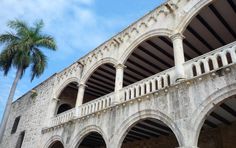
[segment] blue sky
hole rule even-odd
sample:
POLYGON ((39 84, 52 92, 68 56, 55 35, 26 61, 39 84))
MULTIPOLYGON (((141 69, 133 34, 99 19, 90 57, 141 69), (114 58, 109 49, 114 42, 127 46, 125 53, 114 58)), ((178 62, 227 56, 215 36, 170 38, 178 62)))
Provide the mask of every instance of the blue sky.
MULTIPOLYGON (((120 0, 116 1, 110 0, 56 0, 52 1, 46 0, 0 0, 0 34, 10 30, 5 26, 9 20, 17 19, 21 19, 29 23, 33 22, 36 20, 43 19, 45 24, 44 32, 55 37, 58 47, 58 51, 55 52, 45 51, 48 57, 48 66, 44 73, 40 78, 36 79, 32 82, 30 82, 30 73, 27 71, 19 83, 14 98, 16 99, 49 77, 53 74, 62 70, 108 39, 122 30, 133 22, 165 1, 166 0, 120 0)), ((15 75, 15 71, 13 68, 6 78, 1 71, 0 74, 0 118, 1 120, 8 94, 15 75)), ((3 49, 0 45, 0 51, 3 49)))

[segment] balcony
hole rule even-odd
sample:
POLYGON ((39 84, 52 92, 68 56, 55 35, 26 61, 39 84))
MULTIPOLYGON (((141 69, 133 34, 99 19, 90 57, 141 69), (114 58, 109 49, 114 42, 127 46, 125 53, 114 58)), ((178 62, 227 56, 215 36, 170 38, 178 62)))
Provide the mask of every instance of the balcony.
MULTIPOLYGON (((77 108, 72 109, 62 113, 52 118, 50 127, 57 126, 64 123, 77 119, 86 117, 86 116, 101 112, 120 104, 136 99, 137 99, 148 94, 154 93, 158 93, 158 91, 164 90, 168 87, 172 85, 176 84, 175 79, 175 69, 174 67, 164 71, 142 80, 125 87, 117 93, 113 92, 89 102, 82 105, 77 108), (119 96, 119 104, 114 104, 114 100, 119 96)), ((236 63, 236 41, 205 54, 188 61, 184 63, 184 67, 186 76, 186 80, 193 79, 198 77, 202 75, 211 73, 213 75, 216 73, 212 73, 222 68, 225 68, 236 63)))

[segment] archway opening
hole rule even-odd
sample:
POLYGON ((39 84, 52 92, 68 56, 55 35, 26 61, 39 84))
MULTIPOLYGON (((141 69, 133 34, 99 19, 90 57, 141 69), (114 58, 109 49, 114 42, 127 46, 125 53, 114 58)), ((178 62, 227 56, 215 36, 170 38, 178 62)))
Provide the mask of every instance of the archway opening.
POLYGON ((78 83, 76 82, 72 82, 70 83, 63 89, 58 98, 59 101, 58 102, 57 107, 56 114, 59 114, 71 109, 75 107, 78 91, 78 83))
POLYGON ((56 141, 52 143, 49 147, 50 148, 64 148, 63 144, 59 141, 56 141))
POLYGON ((60 105, 58 109, 57 114, 59 114, 71 109, 72 107, 68 104, 64 104, 60 105))
POLYGON ((201 148, 234 148, 236 144, 236 96, 231 96, 233 97, 228 98, 222 103, 216 106, 214 110, 208 115, 202 127, 198 141, 198 146, 201 148))
POLYGON ((236 17, 236 0, 216 0, 211 3, 203 8, 191 21, 189 25, 187 27, 183 34, 185 38, 183 42, 184 48, 184 52, 186 61, 194 58, 223 46, 233 42, 236 41, 236 19, 232 19, 236 17))
POLYGON ((174 134, 171 129, 167 126, 161 121, 156 119, 151 118, 147 118, 139 121, 128 130, 126 135, 124 139, 122 144, 122 148, 128 148, 132 147, 136 148, 144 148, 142 147, 155 148, 159 147, 162 148, 171 148, 178 147, 178 142, 174 134))
POLYGON ((124 74, 123 85, 126 86, 146 78, 163 71, 170 68, 174 66, 174 62, 173 47, 172 42, 168 37, 160 36, 156 36, 148 39, 139 44, 132 52, 128 58, 125 63, 126 69, 125 67, 124 74))
POLYGON ((100 66, 91 74, 86 83, 86 87, 83 102, 83 104, 87 102, 91 101, 98 98, 110 93, 114 91, 115 84, 115 80, 116 72, 114 65, 110 64, 111 63, 107 63, 100 66))
POLYGON ((103 138, 99 133, 96 132, 92 132, 88 134, 82 141, 78 147, 79 148, 106 148, 106 144, 103 138))

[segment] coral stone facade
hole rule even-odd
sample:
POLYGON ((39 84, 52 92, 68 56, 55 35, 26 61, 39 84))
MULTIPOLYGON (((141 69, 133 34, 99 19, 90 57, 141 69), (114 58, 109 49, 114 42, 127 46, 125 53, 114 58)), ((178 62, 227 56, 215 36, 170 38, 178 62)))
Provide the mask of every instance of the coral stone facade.
POLYGON ((158 148, 198 148, 235 148, 236 142, 236 31, 236 0, 169 0, 140 19, 121 32, 86 55, 61 72, 55 74, 13 103, 6 130, 0 148, 6 148, 105 148, 158 148))

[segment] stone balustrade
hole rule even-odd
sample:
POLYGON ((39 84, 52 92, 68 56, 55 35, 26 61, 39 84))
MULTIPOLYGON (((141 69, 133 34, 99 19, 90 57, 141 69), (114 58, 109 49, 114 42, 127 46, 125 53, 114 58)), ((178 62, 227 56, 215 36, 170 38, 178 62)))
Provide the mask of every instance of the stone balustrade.
POLYGON ((86 103, 79 107, 77 111, 78 111, 78 114, 76 114, 80 117, 88 115, 98 111, 103 110, 111 106, 112 104, 112 100, 114 100, 114 93, 109 93, 111 94, 108 94, 92 101, 86 103))
POLYGON ((186 62, 184 65, 185 72, 187 76, 187 78, 192 78, 200 75, 205 74, 218 69, 222 67, 224 67, 233 63, 236 63, 236 42, 232 42, 232 43, 212 51, 201 56, 195 58, 191 60, 186 62))
POLYGON ((121 91, 121 96, 123 96, 123 101, 127 101, 131 99, 136 99, 134 98, 140 97, 147 94, 151 93, 169 86, 173 83, 174 73, 174 68, 170 68, 170 69, 164 71, 156 74, 152 76, 137 82, 126 87, 124 87, 121 91))
POLYGON ((74 108, 70 110, 69 110, 57 115, 58 116, 53 117, 51 122, 52 126, 54 126, 62 124, 67 122, 73 119, 74 119, 75 115, 75 109, 74 108))
MULTIPOLYGON (((117 96, 116 94, 119 93, 119 97, 120 103, 133 99, 164 89, 169 86, 175 83, 175 71, 174 67, 164 71, 147 78, 125 87, 118 92, 117 93, 113 92, 92 101, 88 102, 77 108, 72 109, 62 113, 58 115, 52 119, 52 126, 60 125, 74 119, 83 117, 97 112, 108 108, 114 106, 113 102, 117 96)), ((218 69, 222 67, 225 67, 231 64, 236 63, 236 42, 232 42, 232 43, 205 54, 201 56, 195 58, 184 63, 185 74, 187 79, 190 79, 210 72, 218 69)))

